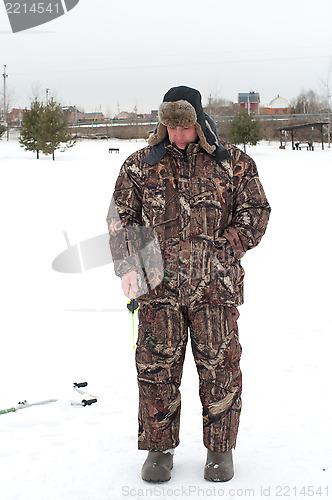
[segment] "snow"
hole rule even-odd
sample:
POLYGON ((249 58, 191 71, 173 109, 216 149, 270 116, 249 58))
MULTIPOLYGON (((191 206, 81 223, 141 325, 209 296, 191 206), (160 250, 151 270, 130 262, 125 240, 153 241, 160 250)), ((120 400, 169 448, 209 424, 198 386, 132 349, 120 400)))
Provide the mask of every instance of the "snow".
POLYGON ((202 478, 206 452, 202 443, 201 414, 197 376, 190 348, 187 352, 182 387, 181 443, 176 450, 171 481, 163 485, 146 484, 140 479, 140 469, 146 453, 137 450, 137 393, 131 320, 122 291, 111 265, 100 267, 81 274, 61 274, 52 269, 52 260, 67 247, 64 231, 72 245, 107 231, 105 219, 119 167, 129 154, 145 145, 145 141, 82 141, 64 153, 56 153, 56 161, 42 155, 39 161, 19 147, 16 137, 0 141, 0 197, 2 224, 0 274, 2 286, 0 393, 0 409, 16 406, 19 401, 33 402, 53 398, 59 401, 46 406, 33 407, 0 416, 0 500, 116 500, 124 498, 171 498, 184 497, 303 498, 305 493, 312 498, 326 498, 331 491, 331 375, 330 362, 332 321, 331 317, 330 213, 330 189, 332 178, 332 149, 309 151, 278 150, 278 143, 262 143, 247 150, 257 163, 261 179, 272 207, 270 223, 262 243, 243 258, 246 273, 245 303, 240 309, 239 329, 243 352, 241 364, 244 384, 243 407, 237 446, 234 453, 235 477, 226 484, 209 483, 202 478), (74 408, 69 402, 82 399, 72 388, 73 382, 89 382, 87 390, 98 397, 98 403, 86 408, 74 408), (108 147, 119 147, 120 154, 108 154, 108 147))

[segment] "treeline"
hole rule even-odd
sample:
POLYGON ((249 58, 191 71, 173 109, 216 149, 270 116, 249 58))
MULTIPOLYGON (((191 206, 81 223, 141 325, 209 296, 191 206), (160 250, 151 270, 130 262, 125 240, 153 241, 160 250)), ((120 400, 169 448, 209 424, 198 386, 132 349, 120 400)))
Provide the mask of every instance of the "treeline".
MULTIPOLYGON (((35 97, 29 110, 25 110, 20 130, 19 144, 27 150, 35 152, 38 160, 41 152, 55 159, 55 150, 60 149, 65 150, 75 144, 74 138, 80 133, 78 128, 69 130, 67 122, 64 117, 61 105, 52 98, 45 104, 35 97)), ((209 97, 208 104, 204 109, 213 118, 218 116, 217 125, 219 137, 224 140, 237 144, 242 144, 245 150, 246 144, 256 145, 259 140, 279 140, 279 134, 280 120, 276 122, 272 114, 271 119, 265 118, 261 120, 259 115, 248 115, 246 111, 236 111, 232 120, 228 119, 222 120, 222 116, 230 116, 230 110, 231 102, 218 98, 209 97)), ((86 130, 85 137, 98 139, 115 137, 125 139, 136 139, 140 138, 147 139, 151 125, 136 124, 122 127, 104 127, 97 130, 86 130)), ((330 118, 329 100, 320 96, 312 90, 302 92, 296 99, 291 101, 291 111, 295 114, 307 115, 311 114, 328 113, 330 118)), ((297 132, 302 136, 298 139, 315 141, 320 139, 317 131, 308 129, 297 132)), ((7 128, 0 124, 0 138, 7 128)), ((279 117, 284 121, 286 114, 283 118, 279 117)))

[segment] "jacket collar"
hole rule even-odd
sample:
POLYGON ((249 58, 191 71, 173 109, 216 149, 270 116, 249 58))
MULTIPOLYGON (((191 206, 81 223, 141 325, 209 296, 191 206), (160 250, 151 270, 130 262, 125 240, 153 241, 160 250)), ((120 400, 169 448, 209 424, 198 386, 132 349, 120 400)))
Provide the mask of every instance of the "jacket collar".
POLYGON ((173 155, 177 157, 182 157, 195 154, 202 150, 201 146, 197 143, 189 143, 184 150, 179 149, 176 145, 172 144, 170 144, 166 145, 166 151, 168 151, 173 155))
MULTIPOLYGON (((164 139, 166 140, 152 147, 150 153, 145 157, 143 159, 144 162, 152 166, 162 160, 168 151, 173 153, 175 155, 182 155, 181 151, 170 143, 168 139, 164 139)), ((213 156, 217 162, 227 160, 230 156, 230 155, 226 148, 220 144, 219 145, 211 156, 213 156)), ((187 153, 196 154, 202 149, 200 145, 196 143, 188 144, 187 153)))

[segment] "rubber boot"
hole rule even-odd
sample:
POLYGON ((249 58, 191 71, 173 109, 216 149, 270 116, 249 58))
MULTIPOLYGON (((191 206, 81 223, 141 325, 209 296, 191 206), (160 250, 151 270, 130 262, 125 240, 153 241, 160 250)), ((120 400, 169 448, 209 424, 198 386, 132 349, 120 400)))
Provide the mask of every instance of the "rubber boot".
POLYGON ((171 477, 171 470, 173 467, 173 454, 155 451, 149 451, 148 456, 142 467, 141 476, 143 480, 151 482, 163 482, 168 481, 171 477))
POLYGON ((207 449, 207 458, 204 470, 204 477, 206 480, 218 482, 225 482, 230 480, 234 475, 234 470, 232 454, 232 450, 224 452, 214 452, 207 449))

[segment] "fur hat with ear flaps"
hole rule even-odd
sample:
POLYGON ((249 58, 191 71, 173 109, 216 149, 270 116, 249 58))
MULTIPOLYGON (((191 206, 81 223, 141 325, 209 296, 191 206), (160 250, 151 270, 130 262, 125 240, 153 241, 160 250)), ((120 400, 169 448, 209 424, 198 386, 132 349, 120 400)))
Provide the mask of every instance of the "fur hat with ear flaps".
POLYGON ((159 122, 154 133, 150 135, 148 142, 150 146, 155 146, 164 141, 167 137, 167 127, 174 128, 180 127, 189 128, 194 125, 198 136, 198 142, 205 151, 213 155, 220 146, 220 144, 215 125, 212 119, 203 111, 200 92, 192 88, 184 86, 172 87, 165 95, 159 109, 159 122), (210 127, 213 123, 214 127, 210 127))

